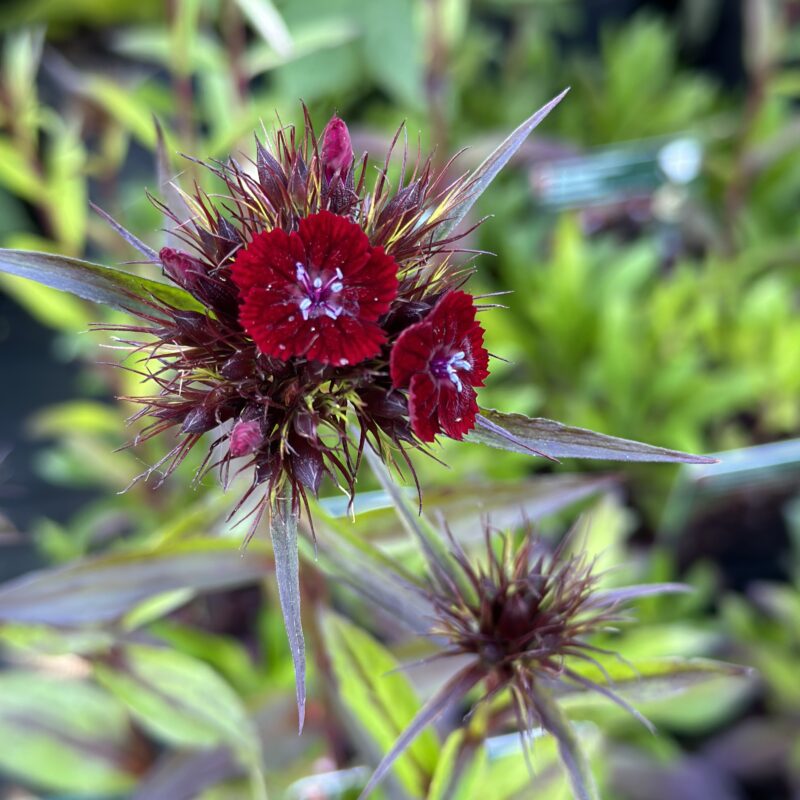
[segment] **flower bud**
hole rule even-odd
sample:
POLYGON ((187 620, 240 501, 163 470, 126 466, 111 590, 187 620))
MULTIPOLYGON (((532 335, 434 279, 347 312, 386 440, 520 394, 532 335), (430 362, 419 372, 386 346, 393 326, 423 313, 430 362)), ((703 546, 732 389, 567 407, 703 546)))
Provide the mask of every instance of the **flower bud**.
POLYGON ((293 438, 292 445, 294 452, 292 459, 292 471, 294 476, 305 488, 309 489, 314 496, 318 496, 321 481, 324 471, 324 461, 321 453, 301 437, 293 438))
POLYGON ((229 452, 232 457, 239 457, 251 454, 258 450, 263 441, 263 435, 260 424, 257 420, 246 421, 240 420, 235 424, 231 433, 229 448, 229 452))
POLYGON ((189 289, 196 283, 197 277, 205 273, 202 262, 186 253, 169 247, 163 247, 158 254, 163 266, 164 274, 184 289, 189 289))
POLYGON ((346 177, 352 164, 354 154, 348 129, 343 120, 334 115, 327 125, 322 135, 321 156, 326 178, 329 182, 337 175, 343 182, 346 177))
POLYGON ((186 414, 180 431, 185 434, 202 434, 214 428, 218 423, 213 410, 206 406, 201 405, 192 409, 186 414))
POLYGON ((241 352, 237 352, 226 360, 220 367, 220 375, 227 380, 234 381, 240 381, 253 376, 255 369, 254 359, 250 353, 241 352))

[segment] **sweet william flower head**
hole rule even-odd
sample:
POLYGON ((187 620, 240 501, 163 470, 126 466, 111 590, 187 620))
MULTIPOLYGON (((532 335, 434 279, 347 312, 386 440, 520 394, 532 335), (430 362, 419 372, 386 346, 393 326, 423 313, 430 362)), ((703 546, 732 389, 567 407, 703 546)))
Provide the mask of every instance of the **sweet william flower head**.
POLYGON ((461 439, 476 422, 476 390, 488 375, 488 360, 472 297, 462 289, 467 273, 457 262, 459 236, 449 233, 450 212, 469 196, 470 184, 464 177, 452 182, 427 159, 410 165, 404 153, 402 174, 395 189, 387 179, 392 149, 371 186, 367 177, 374 172, 366 156, 356 163, 347 125, 334 116, 318 141, 307 115, 303 129, 280 128, 267 146, 257 141, 252 170, 232 159, 206 165, 227 187, 214 199, 198 189, 187 203, 190 212, 155 201, 174 223, 173 236, 183 244, 163 248, 158 255, 164 277, 191 295, 196 305, 187 311, 152 298, 140 324, 119 327, 133 335, 125 341, 147 354, 146 364, 157 393, 133 400, 143 406, 137 416, 151 420, 138 439, 176 431, 178 439, 155 469, 167 476, 206 434, 211 446, 200 473, 217 466, 226 482, 233 462, 253 478, 237 509, 253 495, 267 502, 254 505, 257 514, 288 489, 295 503, 316 492, 326 474, 352 494, 363 447, 370 447, 389 460, 408 459, 407 448, 420 447, 441 434, 461 439))

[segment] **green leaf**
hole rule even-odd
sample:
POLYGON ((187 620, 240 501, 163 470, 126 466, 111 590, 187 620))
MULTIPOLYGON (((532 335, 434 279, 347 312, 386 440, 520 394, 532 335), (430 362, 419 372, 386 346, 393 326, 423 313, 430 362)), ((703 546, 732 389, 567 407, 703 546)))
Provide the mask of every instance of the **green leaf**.
POLYGON ((203 630, 179 624, 169 620, 161 620, 150 627, 148 631, 173 648, 192 656, 207 663, 223 676, 239 693, 246 695, 253 694, 263 682, 264 672, 260 665, 255 664, 246 644, 228 636, 213 634, 203 630))
POLYGON ((271 0, 235 0, 241 11, 256 31, 275 52, 282 56, 287 56, 292 53, 293 45, 292 38, 288 29, 280 14, 271 0))
POLYGON ((124 703, 139 723, 161 741, 178 747, 205 748, 225 744, 235 752, 243 764, 250 766, 260 761, 260 743, 254 726, 236 693, 210 666, 178 651, 130 643, 105 661, 95 664, 95 673, 98 680, 124 703))
POLYGON ((89 400, 76 400, 49 406, 35 414, 30 421, 30 427, 33 434, 38 437, 61 437, 79 432, 87 434, 120 436, 120 417, 117 409, 107 404, 89 400))
MULTIPOLYGON (((557 739, 540 729, 534 731, 530 758, 534 773, 532 777, 519 735, 514 733, 488 739, 483 748, 488 751, 488 763, 480 784, 475 787, 473 793, 464 795, 458 800, 467 800, 472 797, 491 797, 495 800, 510 798, 530 797, 565 800, 572 795, 569 785, 569 776, 559 756, 557 739)), ((573 726, 583 751, 590 760, 592 771, 597 778, 603 761, 597 758, 601 742, 601 734, 597 726, 589 723, 579 723, 573 726)))
POLYGON ((250 77, 256 77, 281 65, 325 49, 330 49, 353 40, 358 35, 358 29, 351 20, 334 18, 326 20, 310 19, 301 27, 296 24, 293 28, 293 47, 288 55, 280 55, 267 45, 254 43, 244 55, 243 61, 245 70, 250 77))
POLYGON ((3 135, 0 139, 0 186, 19 197, 32 202, 40 202, 46 193, 46 186, 44 180, 22 157, 16 144, 3 135))
POLYGON ((301 617, 299 575, 299 561, 297 535, 297 514, 293 508, 292 494, 277 498, 275 506, 271 508, 270 531, 275 561, 275 571, 280 603, 294 667, 300 733, 304 726, 306 692, 305 683, 305 647, 301 617))
POLYGON ((6 583, 0 589, 0 620, 66 626, 107 623, 117 619, 146 599, 177 589, 190 588, 197 592, 228 588, 258 581, 269 572, 270 566, 265 549, 254 542, 243 553, 238 541, 195 539, 169 545, 156 550, 141 550, 90 558, 61 567, 36 571, 6 583))
POLYGON ((175 74, 183 77, 190 75, 196 40, 199 30, 199 20, 201 8, 201 0, 182 0, 174 9, 171 21, 171 66, 175 74))
MULTIPOLYGON (((584 665, 573 669, 611 691, 624 702, 630 701, 656 727, 667 726, 670 730, 698 734, 713 730, 733 717, 749 700, 756 686, 752 669, 703 659, 655 659, 634 661, 628 666, 603 658, 602 662, 613 682, 610 686, 597 669, 584 665)), ((581 687, 561 687, 560 704, 572 718, 593 720, 608 728, 612 723, 629 724, 631 719, 628 712, 610 703, 609 698, 581 687)))
POLYGON ((476 427, 466 436, 466 440, 524 454, 539 454, 552 459, 572 458, 598 459, 637 462, 676 462, 696 464, 716 463, 717 459, 689 454, 594 432, 586 429, 568 426, 552 420, 541 418, 530 418, 520 414, 508 414, 489 409, 482 409, 476 427))
POLYGON ((0 770, 47 791, 99 795, 121 795, 135 787, 136 777, 127 765, 133 744, 124 708, 112 697, 98 688, 76 680, 57 679, 30 672, 13 671, 0 674, 0 770))
POLYGON ((411 0, 383 0, 379 3, 366 3, 360 4, 357 18, 362 26, 364 59, 366 68, 377 83, 391 94, 401 105, 417 109, 422 108, 424 100, 424 43, 414 17, 416 4, 411 0))
POLYGON ((0 641, 4 647, 28 657, 32 654, 49 656, 68 655, 80 655, 107 650, 115 643, 115 638, 109 631, 93 628, 58 629, 43 625, 5 624, 0 625, 0 641))
MULTIPOLYGON (((374 741, 380 752, 387 752, 420 710, 420 702, 406 675, 398 670, 399 664, 393 656, 368 634, 333 613, 327 613, 323 619, 323 633, 342 701, 355 719, 374 741)), ((434 772, 439 756, 439 747, 435 734, 426 729, 395 762, 395 773, 402 784, 413 797, 422 797, 427 780, 434 772)))
POLYGON ((54 230, 54 238, 59 242, 59 246, 70 252, 79 252, 84 248, 87 223, 87 188, 86 166, 87 156, 76 121, 67 123, 56 117, 46 127, 52 142, 48 148, 46 169, 48 178, 46 199, 49 214, 54 230))
MULTIPOLYGON (((485 748, 480 747, 469 752, 469 757, 465 759, 462 751, 466 742, 465 729, 457 729, 448 737, 443 746, 431 781, 426 800, 468 800, 475 797, 490 796, 495 800, 503 800, 503 795, 496 793, 496 786, 492 786, 491 793, 481 793, 479 787, 484 784, 487 770, 487 754, 485 748)), ((526 777, 530 778, 526 768, 526 777)))
POLYGON ((177 287, 158 282, 114 269, 68 257, 39 252, 0 249, 0 271, 32 280, 53 288, 70 293, 87 300, 127 311, 136 310, 153 311, 144 301, 155 298, 183 310, 202 310, 202 306, 187 293, 177 287))

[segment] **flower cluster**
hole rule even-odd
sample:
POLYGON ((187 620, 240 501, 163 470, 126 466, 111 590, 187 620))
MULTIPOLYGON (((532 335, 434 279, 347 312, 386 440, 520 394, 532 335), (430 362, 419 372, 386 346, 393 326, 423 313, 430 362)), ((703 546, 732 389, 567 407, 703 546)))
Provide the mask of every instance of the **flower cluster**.
POLYGON ((249 170, 233 160, 205 165, 225 184, 226 192, 213 198, 199 189, 178 208, 155 201, 175 224, 173 233, 182 243, 180 249, 165 246, 158 255, 165 276, 195 299, 195 309, 179 309, 155 298, 143 324, 121 328, 151 338, 132 343, 145 350, 158 394, 132 400, 144 404, 138 416, 152 418, 140 438, 176 429, 182 436, 158 466, 167 476, 206 432, 215 432, 203 470, 218 466, 227 477, 233 459, 247 458, 241 467, 252 468, 253 481, 243 501, 264 485, 268 499, 289 487, 296 498, 316 494, 326 473, 352 494, 361 453, 368 445, 391 460, 431 441, 440 433, 459 440, 474 427, 478 410, 475 391, 488 375, 488 358, 474 298, 461 289, 469 272, 454 265, 457 237, 447 234, 448 210, 455 208, 470 186, 462 178, 450 183, 427 159, 409 168, 404 154, 398 189, 390 190, 391 150, 373 186, 367 187, 368 156, 355 161, 346 123, 334 116, 318 142, 307 116, 304 130, 279 128, 269 148, 257 141, 256 156, 249 170))

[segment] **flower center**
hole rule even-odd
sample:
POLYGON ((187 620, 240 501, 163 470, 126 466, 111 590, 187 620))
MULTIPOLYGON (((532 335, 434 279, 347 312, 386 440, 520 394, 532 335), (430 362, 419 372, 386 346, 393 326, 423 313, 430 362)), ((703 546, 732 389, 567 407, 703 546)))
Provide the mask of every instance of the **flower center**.
POLYGON ((435 378, 442 380, 450 380, 459 392, 463 389, 463 385, 458 373, 459 370, 468 372, 472 370, 472 364, 466 360, 466 355, 464 351, 456 351, 447 356, 440 355, 432 359, 430 363, 430 369, 435 378))
POLYGON ((304 320, 313 319, 324 315, 336 320, 344 309, 338 301, 338 294, 343 290, 343 272, 338 268, 336 269, 334 275, 324 282, 321 277, 311 278, 304 264, 296 262, 296 279, 301 292, 301 298, 298 304, 304 320))

